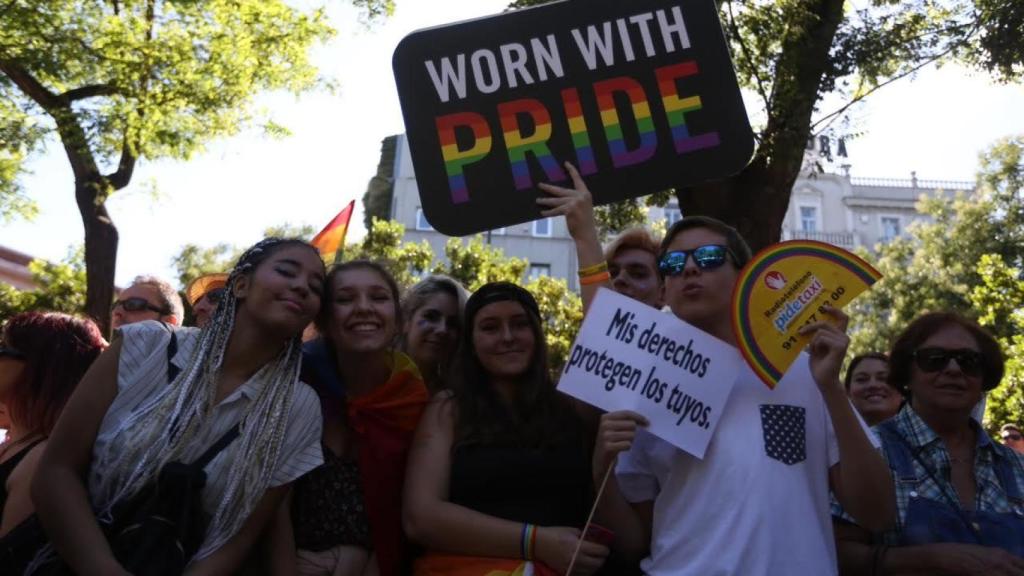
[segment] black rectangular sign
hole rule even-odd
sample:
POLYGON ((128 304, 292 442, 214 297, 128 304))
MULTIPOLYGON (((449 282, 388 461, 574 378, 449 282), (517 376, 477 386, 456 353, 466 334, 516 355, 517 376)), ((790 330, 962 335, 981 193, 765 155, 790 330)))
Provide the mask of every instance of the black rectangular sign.
POLYGON ((569 0, 481 19, 414 32, 401 41, 392 60, 424 213, 434 228, 448 235, 464 235, 538 219, 538 181, 570 185, 562 162, 572 161, 583 175, 598 205, 644 195, 671 187, 725 177, 742 169, 753 155, 753 137, 721 27, 714 0, 569 0))

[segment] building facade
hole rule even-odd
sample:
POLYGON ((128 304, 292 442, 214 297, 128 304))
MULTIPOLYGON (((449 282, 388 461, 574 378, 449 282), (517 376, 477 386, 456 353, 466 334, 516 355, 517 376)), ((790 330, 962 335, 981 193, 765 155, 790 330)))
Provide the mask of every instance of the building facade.
MULTIPOLYGON (((905 234, 908 226, 913 222, 927 218, 916 210, 915 205, 922 195, 952 197, 959 193, 970 193, 974 188, 974 182, 919 180, 913 172, 909 179, 856 178, 849 175, 849 165, 840 166, 839 173, 820 172, 814 167, 825 165, 827 170, 833 166, 818 159, 819 150, 816 145, 809 149, 805 169, 794 185, 788 211, 782 226, 782 240, 807 239, 825 242, 850 250, 861 247, 873 250, 875 246, 905 234)), ((493 231, 485 236, 487 242, 503 250, 504 254, 528 260, 528 276, 546 275, 566 279, 571 289, 578 290, 576 253, 563 218, 541 220, 493 231)), ((415 242, 426 240, 438 256, 442 258, 448 237, 433 230, 423 214, 407 141, 403 135, 399 137, 393 175, 394 183, 390 217, 406 226, 405 240, 415 242)), ((667 206, 648 210, 649 223, 663 220, 666 228, 683 217, 674 197, 667 206)))

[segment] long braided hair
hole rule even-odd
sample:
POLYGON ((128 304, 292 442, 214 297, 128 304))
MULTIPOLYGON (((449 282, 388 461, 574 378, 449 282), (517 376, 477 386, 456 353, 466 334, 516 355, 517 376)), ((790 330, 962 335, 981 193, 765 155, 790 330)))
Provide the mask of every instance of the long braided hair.
MULTIPOLYGON (((210 417, 226 348, 233 329, 238 302, 233 290, 239 278, 252 272, 274 252, 286 246, 302 245, 317 250, 303 240, 268 238, 251 247, 240 257, 227 282, 227 289, 211 321, 203 328, 191 359, 169 386, 163 387, 121 423, 107 449, 94 465, 103 465, 106 471, 93 503, 101 519, 109 515, 114 504, 133 495, 156 479, 161 469, 170 461, 182 461, 197 450, 196 442, 212 424, 210 417)), ((262 382, 257 396, 243 417, 232 465, 229 469, 224 495, 210 521, 203 544, 193 560, 198 560, 214 552, 239 531, 268 487, 278 459, 301 363, 301 334, 297 333, 272 361, 263 366, 253 378, 262 382)))

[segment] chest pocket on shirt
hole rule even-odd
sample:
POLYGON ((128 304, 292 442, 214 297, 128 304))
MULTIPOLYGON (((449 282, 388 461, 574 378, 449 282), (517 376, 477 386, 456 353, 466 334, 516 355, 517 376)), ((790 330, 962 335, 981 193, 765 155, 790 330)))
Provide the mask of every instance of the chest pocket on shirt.
POLYGON ((806 411, 804 407, 785 405, 760 405, 760 413, 765 452, 771 458, 789 465, 800 463, 806 459, 806 411))

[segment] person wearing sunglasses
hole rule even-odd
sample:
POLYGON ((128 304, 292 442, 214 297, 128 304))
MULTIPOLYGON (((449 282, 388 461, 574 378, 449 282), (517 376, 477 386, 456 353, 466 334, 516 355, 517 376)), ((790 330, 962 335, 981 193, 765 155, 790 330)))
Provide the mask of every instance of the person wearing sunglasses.
POLYGON ((1024 438, 1019 427, 1014 424, 1004 424, 1000 430, 1000 435, 1004 444, 1019 453, 1024 453, 1024 438))
POLYGON ((215 273, 201 276, 191 281, 185 291, 186 298, 191 308, 196 328, 202 328, 208 324, 213 315, 225 292, 228 275, 224 273, 215 273))
POLYGON ((1004 356, 997 341, 976 323, 952 312, 933 312, 918 317, 895 339, 890 356, 889 382, 909 399, 895 417, 875 427, 894 477, 898 519, 893 529, 874 533, 852 524, 836 524, 842 575, 899 574, 978 574, 1024 575, 1024 457, 990 438, 972 413, 984 393, 999 385, 1004 373, 1004 356))
MULTIPOLYGON (((881 529, 892 523, 894 503, 890 473, 847 399, 838 375, 849 340, 841 328, 822 321, 802 329, 812 337, 808 353, 801 356, 775 389, 770 391, 742 361, 728 401, 703 460, 694 458, 644 430, 645 418, 628 410, 601 415, 592 465, 593 482, 599 486, 609 466, 618 461, 598 505, 595 521, 612 529, 616 536, 612 551, 639 562, 644 574, 662 576, 729 574, 752 576, 803 574, 825 575, 837 573, 829 500, 830 487, 863 523, 881 529)), ((677 222, 668 231, 660 247, 659 268, 664 287, 664 301, 677 317, 723 341, 736 345, 731 319, 731 295, 741 269, 752 256, 748 245, 734 228, 713 218, 689 216, 677 222)), ((557 198, 537 200, 543 206, 565 205, 564 210, 542 212, 546 217, 564 213, 579 253, 595 235, 593 217, 581 208, 574 211, 569 190, 542 184, 541 189, 557 198)), ((582 288, 600 285, 598 267, 580 256, 582 288)), ((828 314, 844 326, 846 317, 834 309, 828 314)))
POLYGON ((184 318, 184 307, 180 296, 173 286, 165 280, 154 276, 137 276, 129 287, 121 291, 112 306, 111 326, 114 330, 123 326, 147 320, 158 320, 174 326, 180 326, 184 318))

